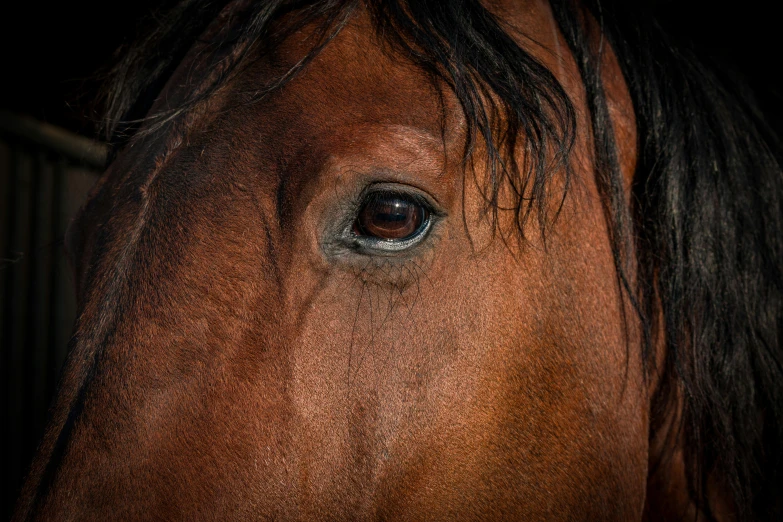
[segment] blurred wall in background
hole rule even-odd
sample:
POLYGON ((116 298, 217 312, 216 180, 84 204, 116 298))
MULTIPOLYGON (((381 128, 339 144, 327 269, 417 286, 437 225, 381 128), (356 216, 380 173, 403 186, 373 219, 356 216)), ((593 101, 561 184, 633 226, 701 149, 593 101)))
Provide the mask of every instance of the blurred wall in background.
POLYGON ((2 301, 0 312, 0 407, 3 430, 3 442, 0 446, 0 480, 2 484, 3 517, 8 518, 22 479, 43 431, 47 411, 67 349, 76 312, 72 280, 63 247, 65 229, 81 205, 102 168, 106 147, 65 130, 27 118, 0 111, 0 294, 2 301))

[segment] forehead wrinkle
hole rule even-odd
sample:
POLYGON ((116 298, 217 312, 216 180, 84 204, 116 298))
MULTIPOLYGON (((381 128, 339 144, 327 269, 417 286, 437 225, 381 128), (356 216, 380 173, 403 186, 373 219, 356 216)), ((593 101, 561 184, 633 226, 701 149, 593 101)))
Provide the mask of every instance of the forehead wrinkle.
POLYGON ((366 123, 359 123, 340 127, 332 139, 328 140, 331 150, 337 153, 356 149, 361 151, 368 150, 373 154, 388 146, 395 146, 408 151, 416 150, 424 154, 444 153, 443 140, 426 127, 403 124, 382 123, 378 124, 366 123))

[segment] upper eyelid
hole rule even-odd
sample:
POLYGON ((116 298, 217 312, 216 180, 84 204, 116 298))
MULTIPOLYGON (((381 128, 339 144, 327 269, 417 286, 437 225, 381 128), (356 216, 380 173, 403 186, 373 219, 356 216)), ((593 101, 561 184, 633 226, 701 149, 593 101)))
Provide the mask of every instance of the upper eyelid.
POLYGON ((439 204, 433 196, 413 186, 396 183, 379 182, 368 185, 358 196, 355 206, 356 213, 366 201, 369 196, 376 193, 380 194, 385 192, 405 196, 414 199, 417 203, 421 204, 431 213, 439 217, 444 217, 447 213, 439 204))

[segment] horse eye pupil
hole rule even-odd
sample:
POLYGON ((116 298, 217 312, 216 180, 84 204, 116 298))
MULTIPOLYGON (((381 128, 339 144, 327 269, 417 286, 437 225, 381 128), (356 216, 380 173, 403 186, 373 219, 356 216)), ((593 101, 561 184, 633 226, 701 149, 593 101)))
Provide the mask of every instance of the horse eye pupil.
POLYGON ((386 194, 378 194, 370 197, 360 209, 353 231, 358 235, 388 240, 395 240, 406 239, 419 231, 427 216, 427 211, 418 203, 406 195, 386 194))

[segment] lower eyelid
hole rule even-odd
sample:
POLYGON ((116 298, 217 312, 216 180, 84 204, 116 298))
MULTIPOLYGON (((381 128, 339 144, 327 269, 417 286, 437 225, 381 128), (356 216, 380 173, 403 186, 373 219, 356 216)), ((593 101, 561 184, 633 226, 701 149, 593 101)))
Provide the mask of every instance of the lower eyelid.
POLYGON ((374 250, 382 254, 401 253, 412 249, 422 242, 427 240, 433 225, 433 214, 429 213, 417 234, 407 239, 397 240, 387 240, 377 239, 365 236, 357 236, 352 229, 348 231, 346 239, 351 243, 367 249, 370 256, 374 250))
POLYGON ((356 248, 348 248, 344 246, 335 251, 332 260, 339 267, 341 272, 349 274, 352 279, 356 279, 364 285, 392 288, 396 292, 405 292, 409 287, 417 288, 430 279, 424 276, 429 270, 435 259, 436 249, 441 233, 440 223, 432 222, 427 232, 426 237, 410 248, 399 252, 369 251, 360 247, 356 248))

